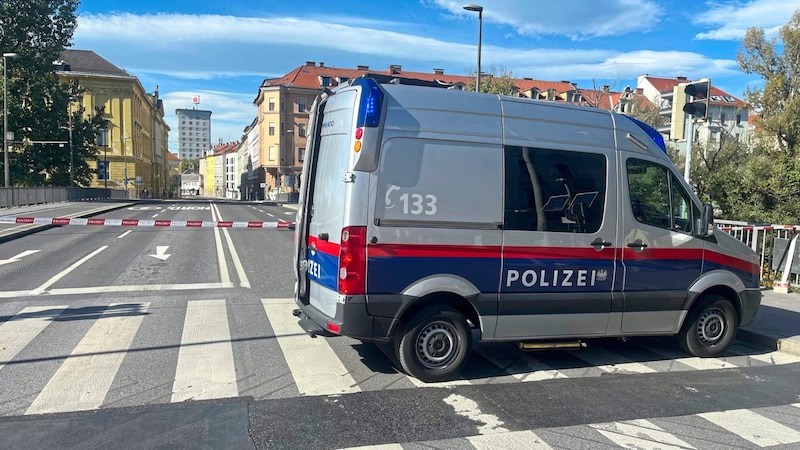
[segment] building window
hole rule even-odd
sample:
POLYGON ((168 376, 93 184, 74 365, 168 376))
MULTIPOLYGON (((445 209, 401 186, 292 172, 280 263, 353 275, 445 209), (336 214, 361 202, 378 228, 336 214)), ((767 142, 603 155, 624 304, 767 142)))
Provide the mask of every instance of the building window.
POLYGON ((742 118, 741 114, 737 114, 736 119, 736 125, 740 125, 741 123, 742 118))
POLYGON ((299 113, 302 113, 306 111, 306 98, 298 98, 297 101, 297 109, 299 113))
POLYGON ((298 136, 301 137, 306 137, 305 124, 301 123, 299 123, 298 126, 298 136))
POLYGON ((275 99, 276 98, 272 97, 270 99, 269 97, 268 110, 269 111, 275 111, 275 99))
POLYGON ((318 79, 319 77, 320 86, 323 87, 327 87, 331 86, 331 77, 327 76, 319 76, 318 79))
POLYGON ((270 161, 276 161, 277 157, 277 147, 275 146, 269 146, 268 151, 268 157, 270 161))
POLYGON ((300 162, 304 162, 305 156, 306 147, 299 147, 298 150, 298 161, 300 162))
POLYGON ((274 136, 275 134, 275 124, 274 122, 270 122, 269 125, 269 134, 270 136, 274 136))
POLYGON ((724 123, 726 120, 726 115, 725 113, 721 113, 720 118, 720 122, 724 123))

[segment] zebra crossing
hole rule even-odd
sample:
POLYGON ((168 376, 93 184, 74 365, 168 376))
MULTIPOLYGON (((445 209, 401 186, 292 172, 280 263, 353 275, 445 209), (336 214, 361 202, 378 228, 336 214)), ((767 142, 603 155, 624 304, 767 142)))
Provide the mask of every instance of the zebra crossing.
MULTIPOLYGON (((179 305, 133 301, 74 307, 65 304, 25 307, 4 316, 0 322, 0 384, 11 389, 0 390, 0 415, 7 416, 90 410, 113 407, 249 396, 257 400, 288 397, 337 395, 364 391, 504 383, 524 383, 560 379, 599 376, 610 373, 643 374, 791 364, 800 362, 800 357, 780 352, 767 352, 737 344, 725 358, 692 358, 675 349, 671 342, 619 343, 612 342, 592 343, 586 349, 526 353, 509 344, 480 344, 463 378, 448 382, 425 384, 396 370, 377 347, 347 338, 311 338, 300 329, 293 314, 294 300, 287 298, 268 298, 242 305, 225 299, 197 299, 179 305)), ((709 416, 703 420, 723 423, 726 417, 709 416)))
POLYGON ((740 448, 797 448, 800 443, 800 403, 776 407, 729 410, 684 416, 643 419, 521 431, 503 431, 454 439, 395 444, 349 447, 341 450, 396 450, 426 448, 435 449, 448 449, 452 448, 485 450, 498 449, 548 450, 557 448, 594 449, 606 449, 631 448, 647 450, 696 449, 706 450, 740 448))

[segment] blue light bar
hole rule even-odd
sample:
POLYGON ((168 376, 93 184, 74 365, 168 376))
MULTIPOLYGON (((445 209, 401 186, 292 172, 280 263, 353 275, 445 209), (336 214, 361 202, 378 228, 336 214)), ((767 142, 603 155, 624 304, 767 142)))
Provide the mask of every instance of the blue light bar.
POLYGON ((659 132, 649 125, 630 116, 625 116, 639 126, 656 144, 666 155, 667 152, 666 145, 662 135, 659 132))
POLYGON ((369 78, 358 78, 352 82, 352 86, 361 86, 362 90, 359 105, 358 117, 356 127, 377 127, 380 123, 382 104, 384 95, 376 81, 369 78))

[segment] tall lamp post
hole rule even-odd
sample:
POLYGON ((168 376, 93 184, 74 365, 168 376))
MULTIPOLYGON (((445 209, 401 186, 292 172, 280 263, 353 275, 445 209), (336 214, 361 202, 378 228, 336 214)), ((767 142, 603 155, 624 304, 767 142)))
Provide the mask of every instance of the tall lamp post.
POLYGON ((108 183, 109 171, 107 154, 108 146, 108 128, 101 128, 98 130, 98 134, 97 138, 98 144, 104 148, 104 175, 103 173, 104 181, 104 188, 108 189, 108 183))
POLYGON ((7 70, 8 58, 14 58, 18 56, 17 53, 3 53, 3 112, 4 116, 3 127, 3 138, 4 168, 4 184, 5 188, 10 188, 10 174, 8 146, 9 141, 8 126, 7 94, 7 70))
POLYGON ((478 12, 479 20, 479 27, 477 51, 477 65, 476 82, 476 86, 475 91, 478 92, 480 91, 481 65, 481 50, 482 28, 482 15, 483 7, 479 5, 470 3, 463 6, 463 10, 464 9, 468 11, 478 12))
POLYGON ((295 169, 295 154, 294 143, 295 145, 294 138, 294 129, 290 129, 285 132, 290 135, 291 139, 290 144, 291 165, 290 174, 289 180, 290 180, 292 184, 291 188, 291 192, 295 192, 295 181, 294 177, 295 169))
POLYGON ((72 112, 72 102, 82 101, 82 97, 78 96, 70 96, 68 106, 68 119, 69 141, 70 160, 69 165, 70 187, 74 187, 74 168, 73 135, 72 112))

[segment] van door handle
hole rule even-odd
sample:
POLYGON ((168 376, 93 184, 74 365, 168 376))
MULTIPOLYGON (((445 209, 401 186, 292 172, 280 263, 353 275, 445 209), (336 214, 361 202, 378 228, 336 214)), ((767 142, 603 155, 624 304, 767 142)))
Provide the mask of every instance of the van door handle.
POLYGON ((612 246, 612 243, 604 240, 599 237, 592 241, 590 245, 594 246, 595 247, 608 247, 612 246))
POLYGON ((637 239, 637 240, 631 243, 627 243, 627 247, 634 248, 638 248, 642 249, 647 247, 649 246, 640 239, 637 239))
POLYGON ((328 241, 329 239, 329 234, 327 233, 321 233, 318 235, 318 239, 325 241, 328 241))

